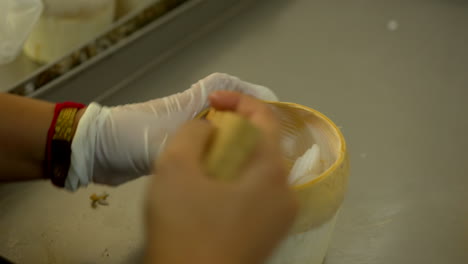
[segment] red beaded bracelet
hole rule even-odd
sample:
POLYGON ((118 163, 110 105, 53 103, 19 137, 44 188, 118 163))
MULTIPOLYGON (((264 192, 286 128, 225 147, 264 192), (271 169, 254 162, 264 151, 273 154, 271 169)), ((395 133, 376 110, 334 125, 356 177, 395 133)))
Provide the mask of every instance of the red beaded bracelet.
POLYGON ((57 103, 55 107, 53 120, 48 131, 46 149, 46 159, 44 168, 45 170, 44 175, 51 180, 53 184, 59 187, 64 187, 70 165, 71 153, 71 144, 73 136, 73 126, 76 114, 78 110, 84 108, 86 105, 72 102, 66 102, 62 103, 57 103))

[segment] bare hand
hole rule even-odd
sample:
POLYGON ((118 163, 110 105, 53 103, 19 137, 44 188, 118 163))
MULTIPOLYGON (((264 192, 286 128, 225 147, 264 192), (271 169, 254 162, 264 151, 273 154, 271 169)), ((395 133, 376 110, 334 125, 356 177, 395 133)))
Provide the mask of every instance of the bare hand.
POLYGON ((185 263, 224 264, 228 263, 245 264, 262 263, 269 255, 276 245, 287 232, 294 219, 297 208, 296 202, 287 182, 287 174, 281 158, 277 120, 266 104, 247 96, 232 92, 217 92, 210 97, 211 105, 218 109, 234 111, 246 117, 261 130, 263 136, 251 158, 243 170, 238 180, 231 182, 223 182, 212 179, 205 173, 202 160, 213 128, 208 122, 199 120, 190 122, 176 133, 159 159, 156 166, 157 170, 150 186, 147 221, 149 231, 147 259, 148 263, 162 263, 166 264, 185 263))

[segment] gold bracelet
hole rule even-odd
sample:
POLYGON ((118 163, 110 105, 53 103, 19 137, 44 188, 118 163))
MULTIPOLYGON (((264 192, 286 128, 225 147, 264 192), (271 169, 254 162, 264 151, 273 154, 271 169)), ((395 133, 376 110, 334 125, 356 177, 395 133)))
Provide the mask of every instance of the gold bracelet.
POLYGON ((73 125, 78 109, 76 108, 66 108, 61 110, 57 118, 57 120, 55 128, 55 133, 53 137, 53 140, 64 140, 70 142, 71 142, 72 138, 73 129, 73 125))
POLYGON ((47 152, 47 159, 45 168, 46 170, 45 175, 50 178, 53 184, 59 187, 64 187, 71 161, 71 145, 73 138, 73 130, 75 119, 79 109, 83 108, 84 105, 73 103, 64 103, 56 105, 55 113, 56 117, 49 130, 48 140, 46 152, 47 152))

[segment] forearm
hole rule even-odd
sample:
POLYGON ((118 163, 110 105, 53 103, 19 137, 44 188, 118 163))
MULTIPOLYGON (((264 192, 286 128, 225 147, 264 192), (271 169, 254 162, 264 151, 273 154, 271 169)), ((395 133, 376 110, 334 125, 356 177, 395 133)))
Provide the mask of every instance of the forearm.
MULTIPOLYGON (((55 105, 53 103, 7 94, 0 94, 0 181, 13 181, 28 180, 44 178, 43 169, 47 139, 47 134, 53 118, 55 105)), ((79 118, 77 117, 75 121, 75 129, 79 118)))

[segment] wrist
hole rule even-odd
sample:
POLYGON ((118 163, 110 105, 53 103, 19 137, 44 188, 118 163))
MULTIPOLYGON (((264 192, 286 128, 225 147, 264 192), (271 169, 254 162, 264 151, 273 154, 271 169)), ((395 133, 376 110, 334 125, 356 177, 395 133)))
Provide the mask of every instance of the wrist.
POLYGON ((77 128, 78 128, 79 122, 81 118, 84 114, 86 109, 86 106, 85 108, 79 109, 75 116, 75 117, 72 128, 72 138, 74 138, 77 128))
POLYGON ((44 176, 52 181, 53 184, 59 187, 64 187, 71 160, 71 144, 80 119, 83 114, 80 110, 84 108, 84 105, 78 103, 68 102, 60 103, 55 105, 54 114, 47 136, 46 155, 46 160, 44 166, 44 176))

